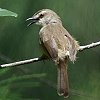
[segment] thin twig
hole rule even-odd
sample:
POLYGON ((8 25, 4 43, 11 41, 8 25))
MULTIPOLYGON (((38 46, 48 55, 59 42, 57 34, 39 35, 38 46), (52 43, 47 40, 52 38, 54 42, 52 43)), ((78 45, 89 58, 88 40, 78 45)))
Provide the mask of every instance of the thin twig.
POLYGON ((84 46, 80 46, 79 51, 84 51, 82 50, 93 48, 100 45, 100 41, 98 42, 92 43, 84 46))
MULTIPOLYGON (((31 63, 40 61, 45 60, 49 59, 48 58, 41 56, 43 57, 35 58, 27 60, 20 61, 7 64, 4 64, 0 65, 1 68, 12 67, 22 65, 31 63)), ((84 46, 80 46, 79 49, 79 51, 84 51, 82 50, 93 48, 100 45, 100 41, 98 42, 92 43, 84 46)))
POLYGON ((35 58, 27 60, 20 61, 7 64, 4 64, 0 65, 1 68, 12 67, 22 65, 31 63, 40 61, 48 59, 44 57, 38 57, 40 58, 35 58))

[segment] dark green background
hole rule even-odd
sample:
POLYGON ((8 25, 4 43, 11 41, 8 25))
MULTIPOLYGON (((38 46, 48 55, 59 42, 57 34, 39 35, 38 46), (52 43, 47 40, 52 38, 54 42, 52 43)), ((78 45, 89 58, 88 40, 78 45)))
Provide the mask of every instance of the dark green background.
MULTIPOLYGON (((80 42, 80 45, 83 45, 98 41, 100 40, 100 0, 0 0, 0 8, 4 8, 12 11, 18 14, 18 18, 10 17, 0 17, 0 64, 27 59, 38 57, 42 54, 40 48, 39 50, 38 34, 40 26, 32 25, 31 27, 27 27, 27 22, 24 21, 29 17, 30 17, 37 11, 44 8, 48 8, 53 10, 58 13, 58 14, 61 18, 64 26, 70 33, 72 35, 80 42)), ((0 69, 0 100, 64 100, 64 98, 63 97, 59 97, 56 92, 56 83, 57 73, 56 66, 50 61, 46 61, 44 62, 39 62, 31 64, 15 67, 17 68, 12 68, 0 69)), ((95 48, 83 51, 78 53, 77 58, 77 60, 74 65, 72 62, 69 62, 68 72, 69 76, 70 90, 70 95, 68 99, 65 100, 100 100, 100 46, 95 48)))

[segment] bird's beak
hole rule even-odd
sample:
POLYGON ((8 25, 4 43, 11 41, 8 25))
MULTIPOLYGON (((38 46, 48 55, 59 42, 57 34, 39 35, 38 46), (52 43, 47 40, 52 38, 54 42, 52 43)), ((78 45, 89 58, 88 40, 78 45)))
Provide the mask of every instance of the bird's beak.
POLYGON ((35 23, 40 19, 32 17, 25 20, 28 21, 32 21, 26 26, 29 26, 35 23))

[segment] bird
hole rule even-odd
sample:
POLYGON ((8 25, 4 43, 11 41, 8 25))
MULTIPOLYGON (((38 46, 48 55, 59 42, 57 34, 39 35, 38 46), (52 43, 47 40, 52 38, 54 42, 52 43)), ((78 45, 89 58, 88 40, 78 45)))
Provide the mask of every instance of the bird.
POLYGON ((59 96, 64 96, 66 99, 69 95, 69 90, 68 73, 68 62, 69 60, 73 62, 76 60, 76 56, 77 52, 79 49, 79 45, 78 41, 75 40, 64 27, 62 23, 61 19, 58 14, 56 14, 53 10, 47 9, 43 9, 41 10, 40 10, 33 14, 34 15, 26 20, 28 21, 32 21, 27 25, 29 26, 33 24, 34 23, 41 26, 41 28, 39 32, 40 45, 43 47, 45 52, 44 55, 51 59, 55 64, 56 66, 57 64, 57 75, 58 73, 57 80, 57 92, 59 96))

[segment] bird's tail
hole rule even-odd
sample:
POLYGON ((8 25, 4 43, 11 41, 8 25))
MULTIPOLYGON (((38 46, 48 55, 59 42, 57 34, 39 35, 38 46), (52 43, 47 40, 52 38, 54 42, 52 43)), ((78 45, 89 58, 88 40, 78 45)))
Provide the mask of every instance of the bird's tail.
POLYGON ((58 66, 58 80, 57 89, 58 95, 66 97, 68 97, 69 89, 68 76, 67 71, 67 67, 65 59, 64 61, 60 60, 58 66))

